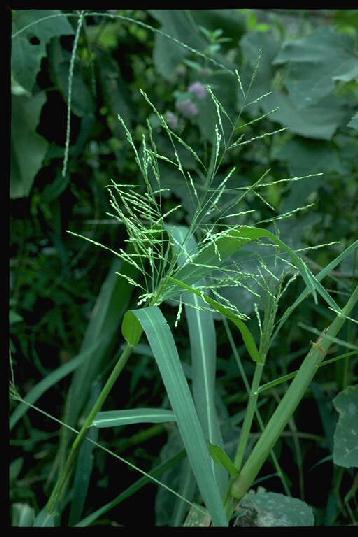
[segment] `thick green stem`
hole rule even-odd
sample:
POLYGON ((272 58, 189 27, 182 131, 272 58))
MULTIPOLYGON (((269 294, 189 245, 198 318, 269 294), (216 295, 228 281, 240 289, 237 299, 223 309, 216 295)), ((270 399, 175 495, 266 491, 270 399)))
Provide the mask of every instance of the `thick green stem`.
POLYGON ((127 344, 119 358, 100 394, 93 408, 86 419, 74 441, 62 473, 59 477, 57 482, 48 501, 47 507, 48 513, 54 513, 55 508, 61 500, 67 483, 72 473, 80 445, 83 441, 88 430, 91 426, 95 417, 101 409, 118 377, 125 365, 133 350, 133 346, 127 344))
POLYGON ((237 499, 241 499, 252 485, 257 475, 283 430, 294 412, 312 380, 320 364, 323 360, 331 344, 331 337, 335 337, 341 328, 345 321, 345 316, 348 316, 354 307, 358 300, 358 286, 357 286, 341 313, 335 319, 331 324, 321 335, 308 353, 290 386, 268 423, 265 429, 246 462, 243 467, 239 475, 235 480, 231 489, 232 496, 237 499))
POLYGON ((258 392, 263 370, 264 364, 260 363, 256 363, 255 371, 249 396, 249 399, 242 428, 240 433, 240 437, 238 446, 234 462, 236 468, 239 472, 242 465, 243 459, 249 438, 252 425, 253 419, 255 413, 259 392, 258 392))

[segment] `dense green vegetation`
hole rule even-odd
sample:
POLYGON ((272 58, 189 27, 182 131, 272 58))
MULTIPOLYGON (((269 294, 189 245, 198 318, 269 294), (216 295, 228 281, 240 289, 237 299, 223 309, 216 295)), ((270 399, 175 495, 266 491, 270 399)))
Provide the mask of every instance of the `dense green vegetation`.
POLYGON ((357 324, 358 70, 357 11, 232 10, 188 11, 130 10, 94 12, 17 10, 13 12, 12 53, 10 331, 12 464, 9 471, 12 525, 222 525, 256 526, 357 524, 358 352, 357 324))

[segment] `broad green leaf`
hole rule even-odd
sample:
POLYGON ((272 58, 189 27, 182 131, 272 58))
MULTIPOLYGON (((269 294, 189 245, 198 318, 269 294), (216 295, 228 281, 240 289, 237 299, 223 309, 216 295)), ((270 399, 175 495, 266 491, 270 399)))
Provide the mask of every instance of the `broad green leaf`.
MULTIPOLYGON (((274 70, 272 62, 279 50, 280 44, 275 38, 273 32, 262 33, 262 32, 251 31, 245 33, 240 42, 240 46, 243 59, 243 68, 240 72, 240 76, 243 82, 244 90, 247 91, 253 76, 254 76, 250 91, 245 102, 250 102, 258 98, 269 91, 270 92, 272 80, 274 76, 274 70), (258 68, 257 63, 260 56, 258 68)), ((257 104, 254 108, 250 107, 254 115, 258 109, 257 104)))
MULTIPOLYGON (((237 91, 227 91, 227 87, 232 87, 234 83, 232 73, 219 70, 202 78, 202 83, 209 85, 217 98, 230 118, 234 118, 236 114, 237 102, 237 91)), ((213 144, 213 135, 215 132, 215 127, 218 122, 216 107, 211 97, 208 94, 204 99, 198 100, 196 103, 199 112, 197 117, 193 118, 193 122, 199 126, 202 141, 206 140, 213 144)), ((228 120, 224 113, 221 113, 222 119, 222 124, 226 139, 228 139, 232 131, 233 126, 228 120)))
POLYGON ((32 526, 34 521, 35 517, 34 509, 29 505, 25 503, 13 503, 12 506, 12 526, 23 527, 28 527, 32 526))
MULTIPOLYGON (((206 41, 200 33, 197 26, 186 10, 149 10, 150 14, 161 23, 161 30, 179 41, 200 51, 204 49, 206 45, 206 41)), ((155 33, 155 39, 153 57, 157 72, 163 76, 166 80, 173 80, 175 77, 175 71, 180 62, 188 55, 188 50, 172 41, 162 35, 155 33)))
POLYGON ((47 150, 48 144, 46 140, 36 132, 36 128, 39 122, 41 110, 46 100, 45 92, 40 92, 35 97, 17 96, 12 96, 11 150, 11 170, 10 195, 11 199, 25 197, 29 194, 36 175, 40 169, 47 150))
POLYGON ((92 426, 98 428, 102 428, 115 427, 140 423, 163 423, 177 421, 173 411, 159 408, 138 408, 137 409, 110 411, 106 411, 98 413, 94 421, 92 426))
MULTIPOLYGON (((339 158, 339 154, 334 144, 323 141, 312 140, 297 136, 292 138, 282 146, 279 149, 273 156, 277 159, 287 161, 290 172, 293 176, 302 176, 306 174, 325 172, 335 172, 342 173, 343 169, 339 158)), ((311 177, 307 181, 303 180, 300 182, 307 188, 311 181, 311 177)))
POLYGON ((321 27, 314 31, 311 35, 284 43, 281 51, 275 59, 273 64, 287 64, 288 68, 285 78, 285 84, 292 100, 299 109, 318 102, 322 98, 333 92, 336 81, 349 81, 358 79, 358 64, 354 40, 351 36, 341 33, 330 27, 321 27))
POLYGON ((222 305, 217 301, 206 295, 201 291, 189 286, 176 278, 170 278, 176 285, 183 288, 199 297, 216 311, 220 313, 233 322, 239 329, 247 349, 251 357, 255 362, 262 363, 262 358, 256 346, 254 338, 244 322, 233 312, 227 307, 222 305))
POLYGON ((238 471, 233 462, 224 450, 219 446, 210 443, 209 447, 209 451, 211 456, 215 462, 222 466, 227 470, 231 477, 234 477, 238 475, 238 471))
POLYGON ((299 110, 290 97, 281 92, 274 90, 271 95, 261 101, 261 106, 264 112, 268 113, 272 110, 278 108, 278 110, 272 113, 270 117, 273 121, 277 121, 283 126, 288 128, 291 132, 308 138, 330 140, 337 129, 341 126, 345 125, 351 114, 340 97, 331 94, 323 98, 318 102, 299 110))
MULTIPOLYGON (((291 175, 296 177, 316 173, 332 173, 330 172, 344 173, 344 170, 337 147, 331 142, 308 139, 301 137, 294 137, 281 147, 273 156, 278 159, 287 163, 291 175)), ((316 177, 312 177, 295 182, 291 184, 289 194, 284 200, 281 209, 284 212, 292 210, 305 204, 309 195, 320 187, 326 184, 327 180, 326 175, 316 177)))
POLYGON ((356 112, 354 116, 351 119, 348 124, 348 126, 352 128, 357 131, 358 129, 358 112, 356 112))
POLYGON ((339 414, 338 422, 334 434, 333 457, 334 463, 345 468, 358 467, 358 385, 350 386, 336 396, 333 401, 334 406, 339 414))
MULTIPOLYGON (((335 409, 333 407, 331 394, 324 389, 319 382, 312 382, 310 388, 315 399, 320 416, 325 439, 324 444, 328 449, 331 453, 333 449, 333 437, 335 428, 337 421, 335 409)), ((328 364, 330 360, 325 360, 319 365, 323 366, 328 364)))
MULTIPOLYGON (((94 442, 98 441, 98 431, 95 429, 90 429, 86 437, 93 441, 84 441, 81 446, 77 457, 72 490, 72 496, 69 520, 69 525, 74 526, 81 518, 88 492, 93 466, 93 453, 95 446, 94 442)), ((99 383, 94 383, 92 387, 90 398, 87 406, 86 413, 90 412, 100 393, 100 389, 101 387, 99 383)))
POLYGON ((314 515, 311 507, 303 501, 296 498, 289 497, 278 493, 264 492, 249 493, 241 500, 237 509, 238 516, 235 524, 239 526, 243 516, 247 517, 247 513, 250 512, 250 525, 261 527, 275 527, 280 526, 284 527, 297 526, 314 526, 314 515))
POLYGON ((70 35, 74 33, 73 29, 66 16, 58 10, 44 10, 22 9, 24 10, 13 11, 12 18, 12 70, 17 81, 27 90, 31 92, 35 82, 37 74, 40 69, 41 60, 46 54, 46 46, 50 39, 57 36, 66 35, 70 35), (18 36, 16 32, 20 32, 18 36))
MULTIPOLYGON (((200 294, 186 293, 183 297, 189 333, 191 352, 192 376, 192 387, 194 402, 203 431, 207 442, 223 446, 223 442, 215 402, 216 357, 216 335, 213 316, 212 312, 202 308, 205 304, 200 294)), ((167 231, 171 234, 177 244, 176 248, 178 255, 178 266, 182 266, 187 261, 188 255, 197 252, 197 244, 188 227, 180 226, 166 226, 167 231)), ((213 470, 221 492, 224 496, 227 486, 227 477, 222 468, 213 466, 213 470)))
POLYGON ((146 308, 127 312, 126 316, 136 316, 145 332, 159 368, 177 423, 186 451, 202 497, 213 519, 214 524, 220 526, 227 526, 226 517, 219 491, 212 471, 211 462, 207 446, 178 354, 173 336, 168 325, 159 308, 154 306, 146 308))

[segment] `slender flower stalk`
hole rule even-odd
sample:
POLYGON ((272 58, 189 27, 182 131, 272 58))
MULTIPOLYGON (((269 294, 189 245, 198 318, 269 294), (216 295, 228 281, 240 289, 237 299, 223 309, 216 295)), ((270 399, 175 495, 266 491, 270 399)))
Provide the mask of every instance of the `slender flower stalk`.
POLYGON ((48 501, 47 509, 50 514, 54 513, 57 506, 61 500, 65 491, 66 486, 72 474, 80 446, 85 438, 88 430, 91 426, 96 416, 103 406, 113 386, 127 362, 133 350, 133 346, 127 344, 124 349, 102 390, 95 404, 81 428, 79 433, 74 442, 71 449, 64 467, 63 471, 59 477, 57 482, 48 501))

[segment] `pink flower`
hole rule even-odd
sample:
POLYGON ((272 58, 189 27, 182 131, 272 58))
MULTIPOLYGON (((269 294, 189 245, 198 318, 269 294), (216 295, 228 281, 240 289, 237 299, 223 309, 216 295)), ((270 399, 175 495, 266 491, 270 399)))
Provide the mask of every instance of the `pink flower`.
POLYGON ((179 101, 176 103, 176 107, 179 112, 185 117, 190 118, 195 116, 198 115, 198 109, 195 103, 194 103, 189 99, 184 99, 186 100, 179 101))
POLYGON ((196 95, 196 97, 200 99, 204 99, 207 95, 207 91, 205 87, 202 83, 197 81, 197 82, 192 83, 188 88, 188 92, 190 92, 196 95))
POLYGON ((171 128, 174 130, 177 128, 178 124, 178 119, 177 115, 170 111, 167 111, 165 115, 165 118, 170 128, 171 128))

